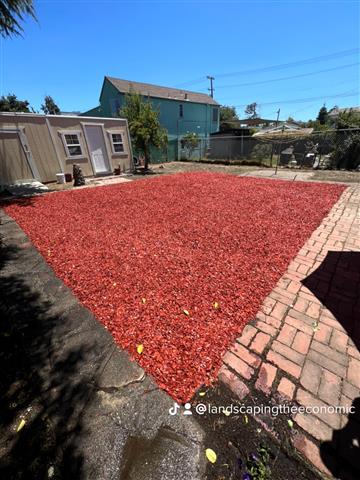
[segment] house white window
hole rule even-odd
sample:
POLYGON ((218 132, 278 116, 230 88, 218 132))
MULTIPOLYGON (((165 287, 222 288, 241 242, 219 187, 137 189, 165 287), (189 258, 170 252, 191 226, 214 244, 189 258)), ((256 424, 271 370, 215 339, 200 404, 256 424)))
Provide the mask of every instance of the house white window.
POLYGON ((123 133, 121 132, 109 132, 111 141, 112 149, 112 150, 114 154, 125 153, 124 143, 123 138, 123 133))
POLYGON ((82 146, 80 140, 80 132, 69 132, 67 133, 63 132, 62 135, 67 157, 82 157, 83 155, 82 146))

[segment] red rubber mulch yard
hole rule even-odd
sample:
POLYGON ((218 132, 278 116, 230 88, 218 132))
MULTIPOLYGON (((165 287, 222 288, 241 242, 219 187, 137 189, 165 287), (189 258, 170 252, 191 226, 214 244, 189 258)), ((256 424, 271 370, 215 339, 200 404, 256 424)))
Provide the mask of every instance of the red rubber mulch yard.
POLYGON ((159 177, 130 183, 56 193, 34 198, 30 206, 13 203, 5 209, 21 226, 58 275, 109 330, 118 344, 129 352, 176 401, 186 402, 201 385, 210 383, 215 377, 224 353, 249 320, 255 316, 265 296, 271 291, 291 260, 337 200, 345 187, 340 185, 265 180, 210 173, 191 173, 159 177), (137 345, 144 345, 142 354, 137 353, 137 345))

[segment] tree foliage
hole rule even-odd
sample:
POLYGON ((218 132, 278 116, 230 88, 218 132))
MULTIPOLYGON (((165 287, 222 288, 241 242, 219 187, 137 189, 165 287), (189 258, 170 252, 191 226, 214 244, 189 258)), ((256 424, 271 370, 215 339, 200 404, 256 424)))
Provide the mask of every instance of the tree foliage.
POLYGON ((5 38, 14 35, 21 35, 23 31, 21 24, 27 16, 30 16, 36 20, 35 12, 32 0, 0 0, 0 35, 5 38))
POLYGON ((358 129, 360 128, 360 112, 349 109, 348 111, 340 112, 335 121, 336 132, 335 143, 334 141, 335 147, 332 153, 332 160, 335 168, 356 169, 360 168, 360 134, 358 129))
POLYGON ((327 123, 328 124, 322 124, 318 121, 320 120, 309 120, 306 122, 304 122, 303 126, 307 128, 314 128, 312 129, 316 132, 328 130, 330 127, 331 126, 327 123))
POLYGON ((328 122, 329 118, 327 109, 325 105, 323 105, 320 109, 317 117, 317 121, 318 121, 320 125, 326 125, 328 122))
POLYGON ((249 118, 258 118, 259 114, 258 113, 258 104, 255 102, 252 103, 246 106, 245 111, 245 115, 249 118))
POLYGON ((60 109, 51 96, 48 95, 44 97, 44 102, 41 106, 41 110, 47 115, 58 115, 61 113, 60 109))
POLYGON ((0 97, 0 111, 3 112, 24 112, 28 113, 31 111, 29 102, 26 100, 19 100, 15 94, 7 94, 9 95, 0 97))
POLYGON ((339 131, 335 143, 335 147, 331 155, 332 161, 335 167, 339 169, 358 169, 360 166, 360 134, 351 132, 350 133, 341 131, 339 131))
POLYGON ((220 131, 225 131, 236 127, 238 124, 239 119, 234 106, 221 106, 220 109, 220 131))
POLYGON ((354 111, 351 109, 347 110, 349 111, 341 112, 339 114, 335 120, 335 125, 337 129, 356 128, 360 128, 360 114, 358 111, 354 111))
POLYGON ((195 149, 199 146, 200 142, 200 138, 198 134, 194 132, 188 132, 182 137, 181 142, 182 146, 187 152, 187 158, 190 159, 195 149))
POLYGON ((160 148, 165 148, 167 141, 167 131, 160 125, 159 116, 159 112, 154 110, 150 101, 145 99, 138 93, 133 91, 125 96, 125 103, 123 107, 120 111, 120 116, 125 117, 128 121, 130 133, 133 145, 136 151, 143 155, 145 159, 145 169, 146 171, 151 160, 151 147, 160 148))

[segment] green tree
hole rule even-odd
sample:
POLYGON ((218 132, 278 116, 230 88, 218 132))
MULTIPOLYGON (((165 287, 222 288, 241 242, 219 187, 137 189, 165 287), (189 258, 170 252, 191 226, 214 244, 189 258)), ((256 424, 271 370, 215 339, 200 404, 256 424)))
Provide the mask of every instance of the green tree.
POLYGON ((60 109, 51 96, 48 95, 44 97, 44 104, 41 105, 41 110, 47 115, 58 115, 61 113, 60 109))
POLYGON ((228 130, 232 128, 236 128, 238 124, 239 119, 234 106, 221 106, 220 109, 220 131, 224 131, 228 130))
POLYGON ((258 118, 259 114, 258 113, 258 104, 255 102, 252 103, 246 106, 245 111, 245 115, 249 118, 258 118))
POLYGON ((324 131, 329 129, 330 128, 329 124, 322 124, 318 121, 320 120, 309 120, 306 122, 304 122, 303 127, 308 128, 313 128, 314 131, 324 131))
POLYGON ((360 112, 356 111, 355 111, 350 108, 349 110, 345 111, 339 113, 335 120, 335 125, 337 129, 356 128, 360 128, 360 112))
POLYGON ((9 95, 0 97, 0 111, 3 112, 24 112, 28 113, 31 111, 29 102, 25 100, 24 101, 17 99, 16 95, 12 94, 7 94, 9 95))
POLYGON ((159 112, 154 110, 149 100, 144 100, 139 93, 133 91, 125 96, 125 103, 123 107, 120 111, 120 116, 125 117, 128 121, 131 138, 135 150, 144 155, 145 161, 145 171, 148 171, 148 166, 151 161, 151 147, 160 148, 165 148, 167 141, 167 131, 161 127, 159 120, 159 112))
POLYGON ((36 20, 35 12, 32 0, 0 0, 0 35, 5 38, 14 35, 22 35, 23 29, 20 23, 25 20, 26 16, 30 16, 36 20))
POLYGON ((325 105, 322 106, 324 107, 321 107, 318 114, 317 119, 320 124, 320 125, 324 125, 328 123, 328 113, 327 109, 325 105))
POLYGON ((187 158, 190 159, 195 149, 199 146, 200 142, 200 138, 198 134, 194 132, 188 132, 182 137, 181 141, 182 147, 187 150, 187 158))
POLYGON ((335 168, 356 169, 360 168, 360 135, 359 131, 360 127, 360 113, 356 110, 352 110, 351 108, 339 113, 334 120, 335 131, 334 144, 334 148, 331 157, 335 168))

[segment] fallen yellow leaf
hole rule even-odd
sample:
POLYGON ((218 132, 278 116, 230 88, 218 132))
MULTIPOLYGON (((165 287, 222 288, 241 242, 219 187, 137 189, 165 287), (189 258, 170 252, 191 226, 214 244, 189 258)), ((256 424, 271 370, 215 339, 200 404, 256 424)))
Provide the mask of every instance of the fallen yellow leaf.
POLYGON ((219 307, 219 303, 218 302, 214 302, 213 307, 214 309, 218 309, 219 307))
POLYGON ((18 426, 16 431, 18 432, 24 427, 26 423, 24 419, 21 419, 21 420, 18 426))
POLYGON ((206 392, 199 392, 199 396, 202 397, 206 395, 206 392))
POLYGON ((146 298, 142 298, 141 302, 143 303, 141 304, 145 304, 146 302, 146 298))
POLYGON ((215 463, 217 459, 217 455, 216 454, 212 449, 208 448, 205 452, 207 458, 209 462, 214 463, 215 463))
POLYGON ((189 316, 190 314, 188 310, 184 309, 183 312, 186 316, 189 316))
POLYGON ((137 352, 138 354, 142 354, 144 349, 144 346, 142 344, 138 344, 140 345, 137 345, 137 352))

